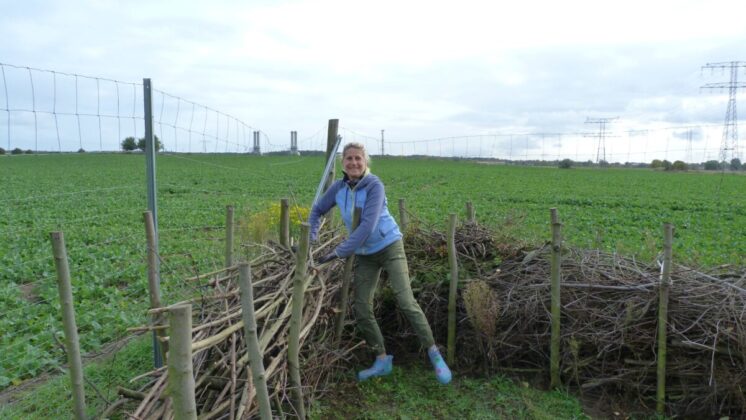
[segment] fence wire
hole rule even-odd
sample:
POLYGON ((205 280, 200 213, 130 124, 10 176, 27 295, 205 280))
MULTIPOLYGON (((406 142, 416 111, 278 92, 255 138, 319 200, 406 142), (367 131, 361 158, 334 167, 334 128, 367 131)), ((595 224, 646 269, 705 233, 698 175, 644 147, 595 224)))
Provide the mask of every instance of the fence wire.
MULTIPOLYGON (((0 145, 5 145, 7 151, 28 152, 120 151, 125 138, 139 139, 143 132, 142 83, 125 81, 0 63, 4 103, 0 111, 5 113, 5 118, 0 120, 0 145)), ((633 128, 609 123, 606 131, 583 130, 562 132, 504 132, 496 128, 494 133, 467 134, 444 137, 418 139, 394 137, 383 139, 381 135, 372 135, 353 128, 340 128, 344 141, 361 141, 375 154, 398 156, 421 156, 544 162, 568 159, 578 162, 647 163, 655 159, 701 164, 707 161, 721 159, 723 124, 706 124, 633 128)), ((179 153, 287 153, 291 150, 291 140, 272 138, 267 132, 253 127, 232 115, 161 90, 154 89, 153 102, 154 133, 159 139, 165 151, 179 153), (253 133, 258 133, 258 144, 251 138, 253 133)), ((298 142, 299 151, 326 151, 327 134, 324 127, 312 134, 303 136, 298 142)), ((729 154, 733 157, 741 158, 743 146, 729 154)))
MULTIPOLYGON (((0 63, 4 104, 0 110, 6 117, 0 124, 0 130, 5 138, 0 145, 5 145, 8 152, 17 149, 24 152, 120 151, 124 138, 131 137, 137 141, 144 132, 142 82, 132 82, 0 63)), ((255 130, 252 126, 233 116, 213 108, 154 88, 153 116, 155 131, 165 150, 181 153, 245 153, 251 150, 247 133, 255 130)))

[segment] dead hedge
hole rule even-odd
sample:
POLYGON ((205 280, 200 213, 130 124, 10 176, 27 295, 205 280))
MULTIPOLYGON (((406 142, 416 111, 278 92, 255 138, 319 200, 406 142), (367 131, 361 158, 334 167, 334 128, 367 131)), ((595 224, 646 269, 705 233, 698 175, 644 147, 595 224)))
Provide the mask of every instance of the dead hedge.
MULTIPOLYGON (((587 396, 630 399, 653 411, 656 397, 656 348, 659 265, 599 251, 562 248, 561 383, 571 391, 587 396)), ((495 233, 472 222, 458 228, 456 238, 462 281, 459 287, 456 374, 528 374, 539 387, 548 384, 550 329, 549 245, 530 250, 495 241, 495 233)), ((705 273, 675 264, 669 298, 667 386, 667 413, 680 416, 746 416, 746 273, 727 272, 705 273)), ((189 280, 199 283, 203 294, 193 299, 193 341, 203 343, 194 357, 197 405, 200 418, 247 418, 259 415, 248 370, 243 330, 235 327, 241 318, 235 267, 189 280)), ((304 315, 301 360, 306 402, 322 397, 337 374, 348 374, 365 361, 356 358, 365 353, 349 316, 339 341, 333 335, 342 266, 340 262, 326 266, 309 278, 304 315)), ((274 415, 291 417, 286 347, 294 257, 285 247, 269 244, 252 264, 259 332, 274 415)), ((415 293, 432 326, 437 340, 443 344, 447 325, 448 268, 444 233, 414 225, 408 227, 405 242, 415 293)), ((146 382, 136 390, 121 390, 122 398, 111 407, 107 414, 118 412, 129 418, 169 418, 171 410, 165 390, 166 372, 163 368, 144 375, 146 382)), ((409 327, 394 308, 385 286, 376 307, 390 351, 421 352, 409 327)), ((342 238, 336 231, 327 231, 315 253, 324 254, 342 238)))

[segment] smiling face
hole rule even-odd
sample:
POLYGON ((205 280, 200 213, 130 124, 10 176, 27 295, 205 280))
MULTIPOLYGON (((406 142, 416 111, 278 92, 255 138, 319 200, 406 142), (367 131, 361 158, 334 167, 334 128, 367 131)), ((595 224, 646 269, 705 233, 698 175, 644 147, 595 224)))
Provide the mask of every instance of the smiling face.
POLYGON ((367 164, 364 152, 360 149, 351 147, 346 150, 343 156, 343 165, 345 173, 352 179, 357 179, 361 178, 367 168, 367 164))

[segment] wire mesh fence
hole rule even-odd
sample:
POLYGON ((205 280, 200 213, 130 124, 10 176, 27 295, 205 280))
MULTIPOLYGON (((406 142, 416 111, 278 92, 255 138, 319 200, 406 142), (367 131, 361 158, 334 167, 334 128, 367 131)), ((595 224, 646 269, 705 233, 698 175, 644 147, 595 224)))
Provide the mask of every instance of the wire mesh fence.
MULTIPOLYGON (((120 151, 123 140, 130 137, 137 141, 144 135, 143 86, 141 82, 130 82, 0 63, 2 82, 0 114, 0 147, 17 153, 34 152, 120 151)), ((360 132, 353 128, 343 128, 341 132, 345 140, 363 142, 373 154, 400 156, 422 156, 496 159, 509 161, 548 162, 570 159, 576 162, 632 164, 648 163, 655 159, 697 164, 722 158, 723 124, 688 124, 677 126, 655 124, 642 128, 630 127, 621 121, 614 121, 597 130, 586 124, 582 130, 562 132, 505 132, 498 129, 491 133, 467 134, 435 138, 385 138, 381 135, 360 132)), ((164 91, 154 89, 152 110, 155 134, 167 153, 288 153, 292 147, 291 138, 272 138, 266 133, 229 114, 164 91), (252 139, 255 132, 259 141, 252 139)), ((326 151, 326 130, 322 127, 312 134, 302 134, 296 145, 300 151, 326 151)), ((728 158, 741 158, 743 146, 728 153, 728 158)))
MULTIPOLYGON (((132 82, 18 66, 0 63, 4 103, 0 111, 6 115, 0 123, 3 140, 0 145, 10 151, 17 149, 23 152, 120 151, 124 138, 131 137, 137 140, 144 136, 143 87, 142 82, 132 82)), ((241 153, 250 150, 247 140, 253 127, 235 117, 215 109, 160 90, 155 89, 153 96, 153 111, 154 131, 167 151, 188 153, 193 152, 230 152, 241 153)))

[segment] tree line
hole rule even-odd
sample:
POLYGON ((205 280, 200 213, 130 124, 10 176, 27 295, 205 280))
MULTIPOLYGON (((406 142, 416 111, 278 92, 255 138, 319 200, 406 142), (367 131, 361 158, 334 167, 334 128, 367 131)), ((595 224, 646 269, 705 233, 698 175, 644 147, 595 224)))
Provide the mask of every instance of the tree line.
POLYGON ((746 170, 746 165, 743 165, 739 158, 733 158, 729 162, 725 161, 711 160, 700 163, 689 163, 679 160, 672 162, 667 160, 653 159, 650 164, 644 163, 639 163, 625 162, 624 164, 618 163, 612 163, 602 160, 597 164, 591 161, 581 162, 577 162, 570 159, 564 159, 557 162, 558 168, 567 169, 577 166, 583 166, 590 167, 594 166, 607 167, 629 167, 642 168, 661 169, 667 171, 703 170, 710 171, 722 170, 739 171, 746 170))
MULTIPOLYGON (((133 137, 126 137, 121 144, 122 151, 129 152, 137 150, 145 151, 146 146, 146 142, 145 138, 141 138, 137 140, 133 137)), ((163 149, 163 145, 156 134, 154 137, 156 151, 160 151, 163 149)))
POLYGON ((723 170, 740 171, 746 169, 739 158, 734 158, 729 162, 725 161, 711 160, 698 164, 688 164, 682 161, 678 160, 672 163, 667 160, 662 160, 656 159, 651 162, 650 167, 654 169, 673 170, 703 169, 710 171, 723 170))

